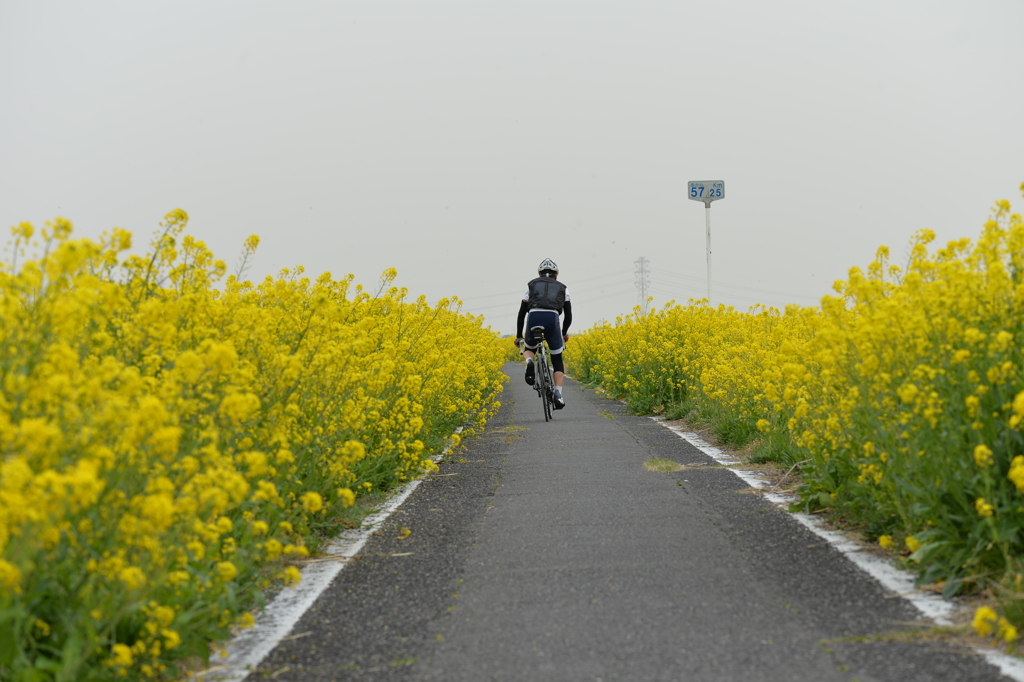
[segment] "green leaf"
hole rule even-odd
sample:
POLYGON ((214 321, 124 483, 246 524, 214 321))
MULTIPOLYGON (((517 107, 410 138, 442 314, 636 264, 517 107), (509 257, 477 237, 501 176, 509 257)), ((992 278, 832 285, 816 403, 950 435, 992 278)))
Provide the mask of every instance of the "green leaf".
POLYGON ((950 543, 947 541, 938 541, 924 544, 909 557, 911 559, 923 565, 930 564, 935 557, 947 549, 950 543))
POLYGON ((952 579, 947 581, 943 589, 942 596, 945 598, 949 598, 958 594, 963 586, 962 579, 952 579))
POLYGON ((61 660, 61 665, 56 677, 59 682, 71 682, 76 679, 76 672, 82 663, 82 637, 80 632, 71 632, 67 640, 64 645, 61 660))
POLYGON ((17 672, 17 676, 14 678, 15 682, 46 682, 53 678, 37 668, 23 668, 17 672))
POLYGON ((5 667, 10 667, 14 662, 16 653, 19 651, 20 647, 17 643, 19 638, 15 636, 14 629, 10 623, 4 623, 0 620, 0 641, 5 642, 4 646, 0 646, 0 666, 5 667))

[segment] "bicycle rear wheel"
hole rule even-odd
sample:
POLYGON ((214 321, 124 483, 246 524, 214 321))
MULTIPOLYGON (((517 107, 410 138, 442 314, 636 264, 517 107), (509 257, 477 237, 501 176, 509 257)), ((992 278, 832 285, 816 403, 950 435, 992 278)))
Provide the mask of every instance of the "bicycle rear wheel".
POLYGON ((540 388, 540 396, 542 400, 545 421, 552 420, 553 392, 552 374, 551 376, 548 354, 544 349, 538 354, 539 364, 537 371, 537 376, 540 388))

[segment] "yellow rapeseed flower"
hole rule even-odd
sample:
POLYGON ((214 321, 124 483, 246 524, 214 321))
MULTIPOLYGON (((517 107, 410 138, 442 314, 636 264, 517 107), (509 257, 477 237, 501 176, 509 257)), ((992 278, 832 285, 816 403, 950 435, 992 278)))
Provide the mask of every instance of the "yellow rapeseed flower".
POLYGON ((131 649, 125 644, 118 643, 114 645, 111 650, 111 664, 117 666, 128 667, 133 664, 133 655, 131 649))
POLYGON ((284 547, 281 542, 275 539, 271 538, 264 544, 264 550, 268 561, 272 561, 281 555, 284 547))
POLYGON ((136 590, 142 587, 146 584, 146 577, 143 571, 138 566, 127 566, 119 571, 118 578, 125 586, 127 590, 132 591, 136 590))
POLYGON ((315 513, 319 511, 323 508, 323 498, 317 493, 312 491, 303 494, 300 498, 301 503, 306 512, 311 513, 315 513))
POLYGON ((180 645, 181 641, 180 634, 175 630, 166 628, 160 631, 164 641, 164 649, 169 650, 173 649, 180 645))
POLYGON ((1019 492, 1024 493, 1024 456, 1019 455, 1013 458, 1008 474, 1008 478, 1013 482, 1019 492))
POLYGON ((992 632, 998 619, 996 612, 991 608, 987 606, 977 608, 972 621, 972 626, 979 636, 986 636, 992 632))
POLYGON ((341 501, 344 508, 348 508, 354 505, 355 501, 355 494, 350 488, 342 488, 337 491, 338 496, 341 501))
POLYGON ((297 584, 301 579, 301 573, 295 566, 288 566, 283 571, 282 575, 285 585, 290 585, 297 584))
POLYGON ((1019 637, 1017 628, 1004 618, 1000 617, 997 626, 997 637, 998 637, 1008 643, 1015 641, 1019 637))
POLYGON ((1022 392, 1017 393, 1013 400, 1012 407, 1013 410, 1016 415, 1024 417, 1024 391, 1020 391, 1022 392))
POLYGON ((231 582, 238 574, 238 570, 234 563, 227 561, 217 562, 216 569, 217 577, 224 582, 231 582))
POLYGON ((985 498, 978 498, 975 503, 975 507, 978 514, 983 517, 991 517, 994 513, 994 508, 992 504, 986 502, 985 498))
POLYGON ((22 572, 13 564, 6 560, 0 558, 0 586, 3 590, 17 594, 21 593, 23 577, 22 572))
POLYGON ((34 623, 34 627, 39 633, 41 637, 48 637, 51 632, 51 628, 49 624, 41 619, 36 619, 34 623))
POLYGON ((974 459, 977 466, 984 467, 992 465, 993 461, 993 451, 983 444, 977 445, 974 450, 974 459))

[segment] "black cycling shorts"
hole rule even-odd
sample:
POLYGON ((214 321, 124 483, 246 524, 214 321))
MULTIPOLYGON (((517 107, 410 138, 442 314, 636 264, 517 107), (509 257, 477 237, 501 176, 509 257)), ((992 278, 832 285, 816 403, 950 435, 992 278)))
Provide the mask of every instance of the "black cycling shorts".
POLYGON ((539 339, 534 338, 531 326, 544 326, 544 335, 547 340, 552 355, 559 354, 564 350, 564 341, 559 326, 559 314, 553 311, 543 310, 532 310, 527 313, 525 324, 525 344, 527 349, 533 351, 539 346, 539 339))

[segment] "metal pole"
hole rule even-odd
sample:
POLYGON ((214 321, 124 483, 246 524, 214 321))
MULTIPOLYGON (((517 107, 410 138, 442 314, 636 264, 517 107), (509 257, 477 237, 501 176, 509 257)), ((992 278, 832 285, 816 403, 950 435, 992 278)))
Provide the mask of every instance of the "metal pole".
POLYGON ((706 232, 707 254, 707 287, 708 293, 707 297, 709 306, 712 306, 712 263, 711 240, 711 223, 710 219, 711 213, 711 202, 705 202, 706 212, 706 232))

